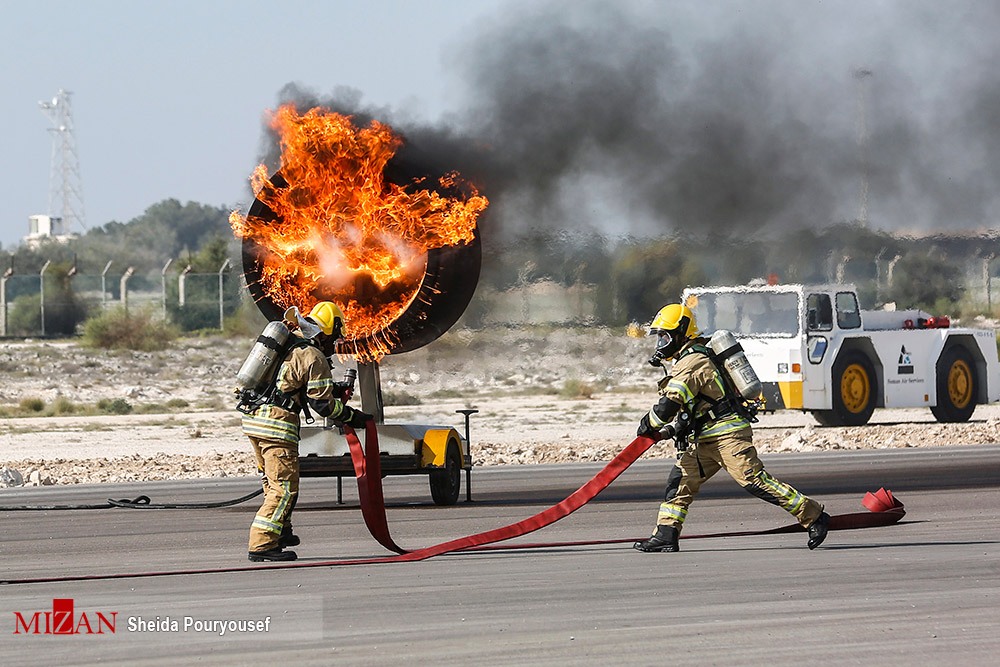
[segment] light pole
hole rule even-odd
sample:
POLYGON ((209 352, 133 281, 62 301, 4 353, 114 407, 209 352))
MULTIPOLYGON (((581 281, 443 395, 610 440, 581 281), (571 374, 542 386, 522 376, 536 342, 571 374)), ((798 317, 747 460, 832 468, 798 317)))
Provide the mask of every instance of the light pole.
POLYGON ((868 109, 868 90, 873 72, 869 68, 861 67, 854 70, 853 76, 857 83, 857 139, 860 155, 861 177, 858 218, 861 225, 867 227, 869 214, 868 207, 870 172, 868 144, 869 140, 868 121, 867 117, 868 109))

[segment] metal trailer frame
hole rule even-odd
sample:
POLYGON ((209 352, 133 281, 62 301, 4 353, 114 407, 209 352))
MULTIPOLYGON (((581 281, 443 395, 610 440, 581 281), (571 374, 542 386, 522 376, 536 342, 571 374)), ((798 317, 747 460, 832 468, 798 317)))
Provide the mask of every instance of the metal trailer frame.
MULTIPOLYGON (((443 425, 385 423, 378 363, 358 364, 358 379, 362 411, 374 415, 379 439, 381 470, 383 475, 428 474, 433 501, 440 505, 449 505, 458 501, 461 471, 465 471, 466 502, 472 502, 471 487, 472 458, 470 448, 470 416, 479 410, 463 409, 455 412, 464 415, 464 436, 451 426, 443 425), (458 457, 457 468, 455 458, 456 452, 458 457)), ((343 428, 328 418, 320 424, 302 426, 299 447, 300 473, 302 477, 337 477, 337 497, 339 505, 343 503, 343 477, 354 477, 355 472, 343 428)))

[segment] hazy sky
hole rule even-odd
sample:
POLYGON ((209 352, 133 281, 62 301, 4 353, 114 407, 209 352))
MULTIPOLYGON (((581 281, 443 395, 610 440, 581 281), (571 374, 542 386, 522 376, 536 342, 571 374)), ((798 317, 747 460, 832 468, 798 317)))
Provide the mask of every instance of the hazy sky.
POLYGON ((127 222, 166 197, 212 205, 236 205, 247 198, 247 179, 259 156, 264 111, 276 107, 278 90, 291 81, 326 92, 340 85, 358 89, 369 103, 410 109, 414 114, 435 118, 455 103, 454 43, 494 14, 500 0, 341 1, 175 0, 133 2, 126 0, 5 2, 0 29, 0 150, 4 164, 0 169, 0 241, 7 248, 28 232, 28 215, 47 212, 51 149, 49 122, 37 105, 62 89, 70 90, 88 226, 95 227, 112 220, 127 222))
POLYGON ((265 149, 262 119, 283 90, 344 101, 362 111, 387 108, 387 120, 440 153, 454 150, 456 165, 476 174, 493 202, 491 224, 538 224, 637 233, 686 228, 763 230, 804 224, 823 225, 867 215, 874 227, 912 231, 994 228, 1000 211, 1000 3, 969 0, 689 0, 534 0, 313 1, 277 2, 200 0, 159 2, 39 0, 6 4, 0 28, 0 152, 0 241, 8 248, 27 232, 27 216, 47 211, 51 141, 38 101, 71 90, 87 223, 127 222, 166 197, 234 208, 248 203, 247 178, 265 149))

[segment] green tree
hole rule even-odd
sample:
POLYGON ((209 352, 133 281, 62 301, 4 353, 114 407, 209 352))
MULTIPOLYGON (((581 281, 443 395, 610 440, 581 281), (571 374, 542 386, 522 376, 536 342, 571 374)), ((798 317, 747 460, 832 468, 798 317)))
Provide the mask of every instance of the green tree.
POLYGON ((608 324, 623 324, 629 321, 648 321, 665 304, 679 300, 682 291, 687 286, 705 284, 705 275, 695 258, 686 253, 681 243, 674 238, 649 241, 632 241, 622 247, 616 257, 611 270, 611 282, 614 287, 617 307, 608 324))
POLYGON ((901 258, 895 266, 892 284, 889 290, 890 299, 896 302, 899 309, 918 308, 926 310, 937 309, 948 303, 952 309, 964 292, 961 280, 962 275, 959 267, 923 253, 911 253, 901 258))
POLYGON ((12 300, 7 327, 9 333, 15 335, 38 335, 44 331, 45 335, 74 335, 79 325, 86 319, 88 312, 87 305, 73 292, 70 273, 71 263, 50 263, 44 274, 44 310, 42 306, 42 292, 37 290, 39 283, 33 280, 31 292, 17 294, 12 300), (44 314, 44 327, 42 320, 44 314))
POLYGON ((233 237, 228 222, 229 211, 222 207, 213 207, 191 202, 183 205, 175 199, 168 199, 151 206, 140 216, 125 224, 113 221, 91 230, 73 243, 73 249, 78 253, 81 263, 103 266, 108 259, 121 257, 140 272, 159 269, 168 258, 176 258, 185 253, 197 253, 205 245, 214 240, 232 241, 233 237))

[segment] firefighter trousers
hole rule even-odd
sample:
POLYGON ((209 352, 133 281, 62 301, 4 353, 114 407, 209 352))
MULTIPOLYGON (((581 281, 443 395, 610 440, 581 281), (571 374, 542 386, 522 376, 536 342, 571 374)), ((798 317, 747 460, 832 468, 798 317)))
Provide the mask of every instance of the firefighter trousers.
POLYGON ((675 493, 661 504, 657 520, 658 525, 672 526, 680 530, 688 512, 688 508, 698 493, 703 483, 721 469, 725 469, 738 484, 751 494, 785 510, 794 516, 803 527, 808 527, 820 516, 824 506, 767 473, 752 443, 751 432, 747 429, 742 432, 726 435, 710 442, 701 442, 678 455, 676 466, 680 471, 680 479, 675 493))
POLYGON ((249 437, 258 467, 262 471, 263 479, 264 499, 251 524, 248 550, 253 553, 278 548, 278 539, 286 525, 290 530, 291 522, 291 513, 298 495, 299 481, 298 444, 249 437))

